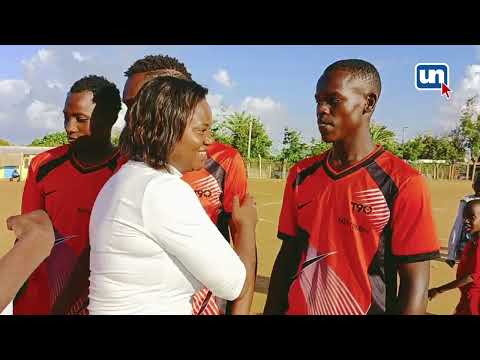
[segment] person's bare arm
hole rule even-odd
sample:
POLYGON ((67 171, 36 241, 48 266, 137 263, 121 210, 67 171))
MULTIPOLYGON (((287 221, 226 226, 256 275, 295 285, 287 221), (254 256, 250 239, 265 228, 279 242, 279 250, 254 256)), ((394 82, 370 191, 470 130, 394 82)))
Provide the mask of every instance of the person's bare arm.
POLYGON ((284 314, 288 309, 288 293, 297 271, 301 258, 302 251, 293 239, 289 240, 283 240, 282 245, 278 254, 272 270, 266 304, 264 310, 264 315, 277 315, 284 314))
POLYGON ((431 301, 436 295, 454 289, 462 287, 474 281, 471 275, 467 275, 463 277, 450 282, 439 287, 430 289, 428 292, 428 296, 431 301))
MULTIPOLYGON (((231 315, 249 315, 255 289, 256 278, 257 270, 257 260, 255 257, 255 261, 249 261, 245 264, 246 268, 246 281, 247 287, 245 293, 240 297, 235 300, 231 303, 231 315)), ((246 234, 241 234, 242 230, 236 227, 234 221, 230 220, 229 224, 230 232, 234 247, 239 246, 236 244, 242 243, 241 237, 250 235, 246 234)))
POLYGON ((239 301, 244 310, 248 303, 248 313, 251 303, 251 299, 255 287, 256 249, 255 230, 258 217, 254 198, 247 194, 241 207, 239 197, 235 196, 233 200, 232 221, 234 222, 236 230, 236 242, 234 248, 237 254, 244 265, 246 270, 246 277, 243 289, 235 301, 239 301))
POLYGON ((7 228, 15 233, 17 240, 14 246, 5 256, 0 259, 0 311, 2 311, 12 300, 20 288, 31 274, 45 258, 49 255, 54 242, 54 234, 51 222, 47 214, 42 210, 38 210, 24 215, 14 216, 7 219, 7 228))
POLYGON ((400 284, 398 298, 398 313, 404 315, 423 315, 426 313, 427 305, 427 296, 430 273, 430 261, 421 261, 423 262, 408 263, 399 265, 399 270, 400 284))

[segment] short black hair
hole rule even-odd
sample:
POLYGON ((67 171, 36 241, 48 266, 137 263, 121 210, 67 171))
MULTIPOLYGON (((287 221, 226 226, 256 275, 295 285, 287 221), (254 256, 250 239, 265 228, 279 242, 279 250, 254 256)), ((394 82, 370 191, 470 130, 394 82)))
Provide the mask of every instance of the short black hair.
POLYGON ((328 74, 334 71, 339 70, 344 70, 350 72, 353 78, 360 79, 369 82, 372 87, 376 92, 379 98, 381 91, 381 81, 380 76, 375 66, 368 62, 364 60, 358 59, 346 59, 344 60, 340 60, 331 64, 325 69, 324 74, 328 74))
POLYGON ((124 76, 129 77, 134 74, 141 73, 156 72, 164 70, 173 70, 180 73, 188 80, 192 80, 191 74, 188 71, 184 64, 177 59, 173 57, 166 55, 160 55, 148 55, 143 58, 138 60, 132 65, 124 72, 124 76))
POLYGON ((85 91, 89 91, 93 93, 93 97, 92 101, 96 104, 96 108, 101 108, 102 120, 106 122, 108 126, 113 126, 118 118, 118 115, 121 109, 121 100, 120 93, 116 85, 102 76, 92 75, 88 75, 75 82, 70 89, 70 93, 79 93, 85 91))

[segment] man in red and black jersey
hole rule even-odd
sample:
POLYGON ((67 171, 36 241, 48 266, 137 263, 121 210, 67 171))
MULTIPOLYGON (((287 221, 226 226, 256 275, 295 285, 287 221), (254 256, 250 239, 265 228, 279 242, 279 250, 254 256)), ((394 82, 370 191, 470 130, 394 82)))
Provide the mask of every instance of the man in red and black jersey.
MULTIPOLYGON (((208 150, 208 158, 203 169, 187 173, 181 178, 193 188, 206 212, 224 236, 226 240, 235 242, 236 232, 231 217, 233 198, 236 194, 242 202, 247 192, 247 175, 243 160, 239 152, 231 146, 217 142, 210 144, 208 150)), ((175 58, 164 55, 149 55, 136 61, 125 73, 127 77, 123 93, 123 102, 130 108, 143 85, 150 80, 159 76, 171 76, 191 80, 191 76, 184 64, 175 58)), ((205 315, 232 314, 236 315, 249 314, 254 292, 256 272, 256 263, 249 265, 247 269, 247 280, 250 285, 245 295, 228 304, 214 297, 208 289, 204 289, 196 293, 192 300, 193 315, 205 315)), ((206 129, 199 128, 195 131, 206 131, 206 129)))
POLYGON ((40 154, 32 160, 25 186, 22 201, 22 213, 27 213, 37 209, 44 209, 51 218, 57 240, 50 254, 32 274, 19 292, 14 302, 14 314, 87 314, 89 279, 89 225, 90 213, 98 193, 106 182, 126 160, 111 143, 111 129, 117 119, 121 106, 121 100, 119 92, 115 85, 102 77, 92 75, 83 78, 74 83, 67 96, 64 108, 64 126, 70 143, 40 154))
POLYGON ((363 60, 343 60, 329 65, 318 81, 315 96, 317 104, 317 121, 323 140, 333 144, 332 148, 321 155, 300 161, 290 170, 285 188, 277 235, 283 242, 273 268, 264 314, 358 315, 371 314, 424 314, 426 310, 430 267, 428 261, 439 256, 439 246, 431 210, 430 196, 424 179, 421 174, 397 157, 372 142, 369 124, 381 91, 380 77, 374 66, 363 60), (400 285, 397 293, 397 273, 400 279, 400 285))

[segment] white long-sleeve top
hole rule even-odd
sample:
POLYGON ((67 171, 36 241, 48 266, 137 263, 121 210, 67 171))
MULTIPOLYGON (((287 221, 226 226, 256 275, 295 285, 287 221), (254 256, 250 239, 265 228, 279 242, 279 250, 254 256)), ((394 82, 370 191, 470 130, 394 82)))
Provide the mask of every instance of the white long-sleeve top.
POLYGON ((192 294, 204 287, 210 289, 214 295, 227 300, 235 300, 241 292, 246 276, 245 266, 208 217, 193 190, 181 178, 181 173, 170 166, 172 174, 165 170, 155 170, 140 162, 129 161, 104 185, 95 202, 90 219, 90 240, 91 244, 89 314, 192 314, 192 294))

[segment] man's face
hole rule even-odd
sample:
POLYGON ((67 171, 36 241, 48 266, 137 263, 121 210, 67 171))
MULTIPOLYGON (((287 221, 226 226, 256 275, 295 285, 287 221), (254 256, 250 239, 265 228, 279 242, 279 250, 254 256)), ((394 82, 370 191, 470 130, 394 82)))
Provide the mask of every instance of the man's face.
POLYGON ((465 230, 471 234, 480 232, 480 203, 475 203, 465 209, 464 216, 464 220, 465 230))
POLYGON ((337 70, 326 75, 322 75, 317 83, 315 98, 317 105, 316 109, 317 117, 317 122, 322 138, 326 142, 334 142, 344 140, 356 134, 361 127, 365 125, 364 111, 367 104, 367 99, 368 89, 366 84, 358 79, 352 79, 349 72, 341 70, 337 70))
POLYGON ((84 91, 77 93, 69 93, 66 100, 63 112, 64 114, 64 126, 70 144, 74 144, 80 137, 88 136, 92 136, 91 127, 91 120, 95 105, 93 101, 93 93, 89 91, 84 91))
POLYGON ((151 79, 151 77, 147 76, 147 73, 139 73, 129 76, 125 84, 122 99, 123 103, 124 102, 129 110, 134 102, 136 96, 142 87, 147 81, 151 79))

